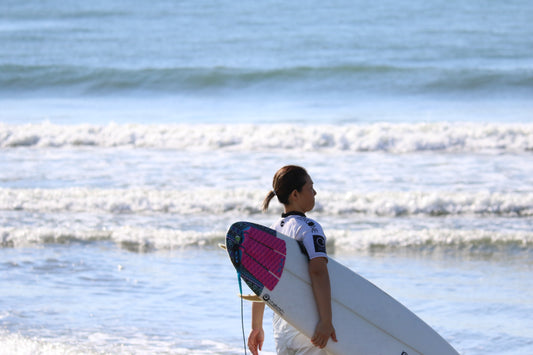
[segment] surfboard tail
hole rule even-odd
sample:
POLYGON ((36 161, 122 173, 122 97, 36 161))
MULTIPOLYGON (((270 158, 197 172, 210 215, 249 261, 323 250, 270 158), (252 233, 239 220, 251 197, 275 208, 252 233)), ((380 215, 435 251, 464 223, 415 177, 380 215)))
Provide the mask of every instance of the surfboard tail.
POLYGON ((286 256, 286 249, 284 240, 273 238, 272 230, 262 226, 245 222, 236 222, 230 227, 226 236, 226 248, 232 262, 237 271, 254 293, 260 295, 265 287, 270 291, 274 289, 278 282, 282 274, 286 256))

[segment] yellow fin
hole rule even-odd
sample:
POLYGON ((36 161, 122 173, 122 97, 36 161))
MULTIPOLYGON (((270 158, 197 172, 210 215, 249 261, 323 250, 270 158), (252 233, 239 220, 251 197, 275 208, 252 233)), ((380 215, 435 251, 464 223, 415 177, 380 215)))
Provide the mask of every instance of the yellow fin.
POLYGON ((238 295, 244 300, 254 302, 263 302, 263 301, 259 296, 250 294, 251 295, 238 295))

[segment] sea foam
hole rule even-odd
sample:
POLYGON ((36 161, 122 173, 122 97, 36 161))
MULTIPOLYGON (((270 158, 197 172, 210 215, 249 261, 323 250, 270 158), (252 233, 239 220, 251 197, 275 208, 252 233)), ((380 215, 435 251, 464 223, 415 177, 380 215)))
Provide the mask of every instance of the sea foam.
POLYGON ((32 147, 37 148, 62 147, 124 147, 186 150, 238 150, 251 151, 274 150, 326 151, 339 152, 379 152, 402 153, 432 151, 455 152, 533 152, 533 124, 459 123, 440 123, 395 124, 387 123, 336 125, 306 125, 284 124, 263 125, 243 124, 173 124, 145 125, 141 124, 75 125, 57 125, 49 123, 18 125, 0 124, 0 148, 32 147))
POLYGON ((63 343, 58 341, 51 341, 34 337, 26 337, 19 334, 7 333, 0 333, 0 345, 3 354, 18 355, 33 355, 38 354, 42 355, 67 354, 85 354, 89 355, 104 354, 101 352, 82 345, 75 345, 67 343, 63 343))
MULTIPOLYGON (((81 212, 115 214, 168 214, 191 215, 199 214, 214 215, 232 214, 249 215, 261 213, 261 205, 256 201, 262 201, 265 191, 244 189, 226 190, 213 189, 163 190, 142 188, 128 189, 101 189, 79 188, 53 189, 10 189, 0 188, 0 210, 9 211, 23 211, 45 213, 81 212)), ((496 192, 400 191, 361 192, 355 191, 344 193, 321 191, 321 198, 314 209, 317 214, 339 216, 360 215, 381 216, 448 216, 459 215, 527 217, 533 216, 533 193, 507 192, 496 192)))
MULTIPOLYGON (((91 243, 102 241, 112 242, 125 249, 137 252, 144 252, 156 250, 171 250, 192 247, 208 247, 213 248, 220 243, 224 243, 225 230, 215 230, 207 232, 184 231, 180 230, 125 227, 102 230, 79 230, 75 231, 64 228, 10 228, 0 227, 0 246, 18 248, 49 244, 91 243)), ((328 248, 332 248, 336 251, 364 251, 377 248, 432 248, 442 246, 450 248, 498 248, 504 246, 513 246, 517 248, 527 248, 533 245, 533 233, 525 231, 501 232, 480 229, 458 230, 442 228, 404 229, 403 228, 365 228, 357 230, 337 229, 327 229, 328 248)))

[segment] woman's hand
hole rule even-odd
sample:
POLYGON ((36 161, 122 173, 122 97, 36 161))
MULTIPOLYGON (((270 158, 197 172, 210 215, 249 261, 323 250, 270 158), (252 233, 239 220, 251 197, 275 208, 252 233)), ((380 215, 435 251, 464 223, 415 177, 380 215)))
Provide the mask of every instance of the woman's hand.
POLYGON ((330 338, 337 342, 335 330, 332 324, 320 321, 319 321, 316 327, 315 332, 311 340, 313 345, 322 349, 326 346, 330 338))
POLYGON ((252 329, 252 330, 248 338, 248 347, 252 353, 254 355, 259 355, 258 350, 262 350, 262 346, 264 341, 264 332, 262 328, 258 328, 260 329, 252 329))

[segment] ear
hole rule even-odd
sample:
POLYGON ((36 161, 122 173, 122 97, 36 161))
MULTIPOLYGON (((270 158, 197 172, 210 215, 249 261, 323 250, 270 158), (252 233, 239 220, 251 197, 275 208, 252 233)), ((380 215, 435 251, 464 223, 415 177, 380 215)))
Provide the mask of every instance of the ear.
POLYGON ((295 201, 297 200, 299 196, 299 193, 295 188, 291 193, 289 197, 290 200, 295 201))

